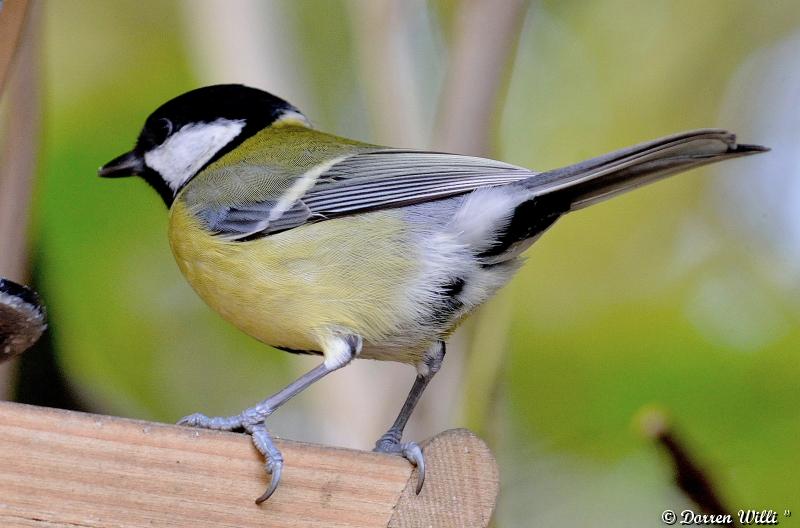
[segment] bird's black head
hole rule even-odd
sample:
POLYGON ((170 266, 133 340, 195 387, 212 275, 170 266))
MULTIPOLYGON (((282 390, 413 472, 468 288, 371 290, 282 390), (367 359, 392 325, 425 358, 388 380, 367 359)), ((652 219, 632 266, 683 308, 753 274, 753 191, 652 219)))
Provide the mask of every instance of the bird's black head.
POLYGON ((100 176, 107 177, 141 176, 157 190, 169 207, 178 191, 196 174, 206 166, 232 150, 248 138, 278 120, 292 118, 307 123, 306 119, 295 107, 283 100, 266 92, 241 85, 228 84, 203 87, 183 94, 163 104, 148 117, 133 150, 114 159, 99 169, 100 176))

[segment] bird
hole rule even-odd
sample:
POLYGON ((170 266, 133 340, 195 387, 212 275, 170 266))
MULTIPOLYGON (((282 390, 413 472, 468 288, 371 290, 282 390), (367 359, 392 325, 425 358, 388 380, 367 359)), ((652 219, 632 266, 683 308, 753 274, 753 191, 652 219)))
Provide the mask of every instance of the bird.
POLYGON ((47 328, 47 316, 45 307, 36 291, 27 286, 12 281, 6 278, 0 277, 0 363, 20 355, 34 345, 40 338, 47 328))
POLYGON ((289 352, 322 356, 319 364, 282 389, 237 415, 212 417, 194 412, 177 422, 182 425, 219 430, 245 430, 264 457, 270 484, 255 503, 266 501, 278 487, 285 463, 265 424, 270 415, 295 395, 357 358, 401 362, 417 368, 413 384, 394 422, 375 444, 375 451, 403 456, 417 468, 416 493, 421 491, 426 475, 424 453, 416 442, 403 440, 404 428, 426 387, 443 364, 447 338, 468 315, 506 284, 523 263, 522 253, 564 215, 676 173, 711 163, 768 151, 766 147, 736 143, 736 135, 720 129, 691 130, 643 143, 561 168, 539 172, 493 159, 371 144, 318 131, 297 107, 265 91, 235 83, 199 87, 165 102, 147 117, 133 149, 104 164, 98 171, 103 178, 140 176, 157 192, 169 210, 168 240, 179 269, 200 297, 230 323, 265 344, 289 352))

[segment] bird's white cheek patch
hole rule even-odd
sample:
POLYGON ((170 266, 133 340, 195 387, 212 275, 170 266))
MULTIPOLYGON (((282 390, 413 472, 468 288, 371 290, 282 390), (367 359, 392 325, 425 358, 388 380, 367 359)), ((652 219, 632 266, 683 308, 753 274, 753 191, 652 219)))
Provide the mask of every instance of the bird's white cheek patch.
POLYGON ((245 126, 245 120, 237 120, 219 119, 209 123, 197 123, 186 125, 169 137, 166 141, 156 148, 146 153, 144 157, 146 165, 158 173, 175 192, 198 171, 218 152, 239 134, 245 126))

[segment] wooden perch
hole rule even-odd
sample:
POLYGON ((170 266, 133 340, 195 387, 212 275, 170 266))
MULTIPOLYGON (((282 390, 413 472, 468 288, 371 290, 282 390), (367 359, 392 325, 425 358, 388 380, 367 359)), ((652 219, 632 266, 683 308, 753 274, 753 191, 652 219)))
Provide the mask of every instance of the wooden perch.
POLYGON ((423 444, 428 466, 425 487, 419 496, 413 495, 416 473, 405 460, 393 456, 280 440, 276 442, 286 458, 283 477, 276 494, 260 507, 252 502, 268 486, 262 460, 245 434, 210 431, 10 403, 0 403, 0 527, 238 527, 262 526, 279 527, 487 527, 498 492, 498 469, 488 446, 466 429, 443 432, 423 444))

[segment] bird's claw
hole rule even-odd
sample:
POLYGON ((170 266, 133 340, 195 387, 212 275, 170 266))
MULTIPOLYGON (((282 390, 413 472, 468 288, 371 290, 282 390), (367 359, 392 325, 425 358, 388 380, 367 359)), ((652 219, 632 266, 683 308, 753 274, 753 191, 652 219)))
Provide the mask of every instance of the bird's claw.
POLYGON ((252 441, 257 450, 262 453, 266 460, 265 468, 270 477, 270 484, 266 491, 254 501, 259 505, 271 497, 278 487, 281 478, 284 461, 282 455, 275 445, 263 422, 258 424, 249 424, 245 426, 246 431, 251 434, 252 441))
POLYGON ((200 427, 199 423, 200 424, 210 419, 209 417, 201 413, 195 413, 182 417, 177 423, 177 425, 193 427, 200 427))
POLYGON ((425 460, 421 447, 415 442, 411 442, 402 444, 403 449, 402 455, 416 467, 418 471, 418 477, 415 492, 418 496, 421 491, 425 480, 426 470, 425 460))
POLYGON ((271 497, 277 488, 281 478, 283 463, 282 458, 278 460, 268 460, 266 464, 266 472, 271 475, 270 485, 267 490, 259 497, 254 502, 259 505, 271 497))
POLYGON ((245 414, 227 417, 210 417, 201 413, 195 413, 185 417, 178 421, 179 425, 209 429, 230 431, 238 429, 243 429, 250 434, 252 442, 256 448, 266 459, 265 469, 270 476, 270 484, 267 490, 255 500, 256 504, 261 504, 272 496, 280 483, 284 461, 282 455, 275 445, 263 421, 259 422, 251 421, 245 414))
POLYGON ((417 495, 421 492, 425 480, 426 472, 426 468, 425 459, 421 447, 415 442, 410 442, 402 443, 392 439, 382 438, 376 443, 375 452, 400 455, 407 459, 410 463, 416 467, 418 471, 418 476, 415 491, 417 495))

